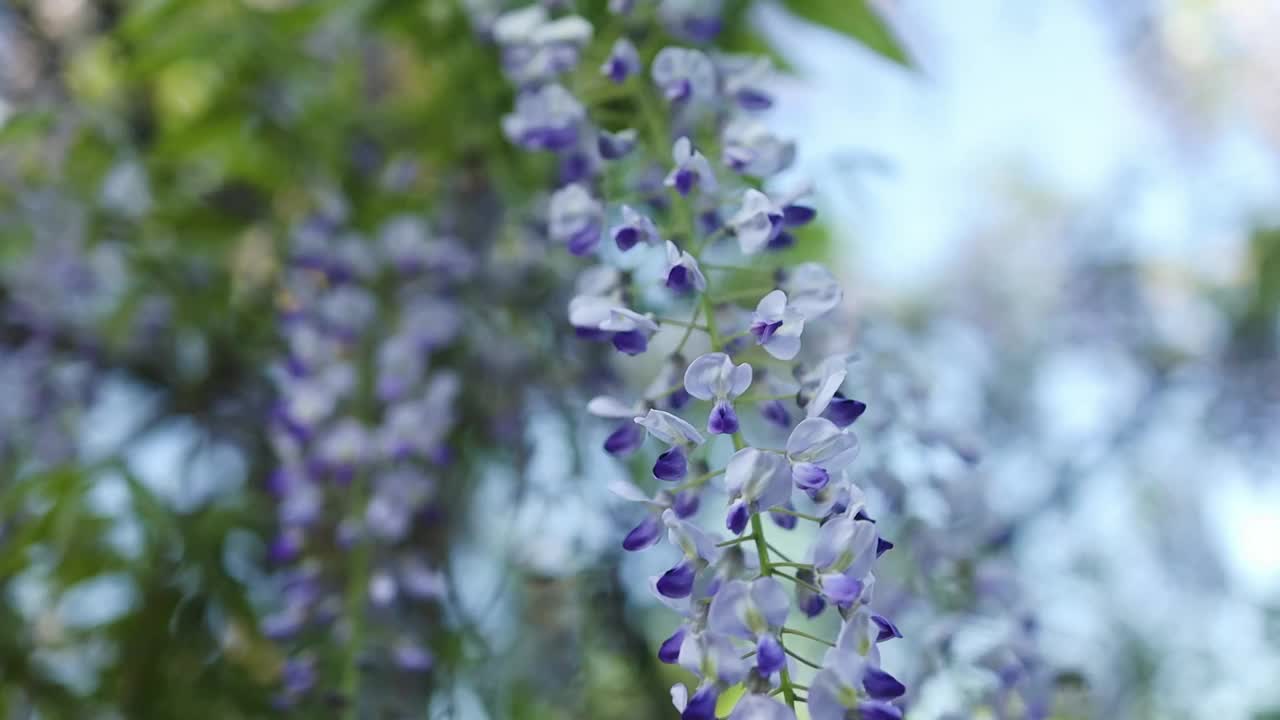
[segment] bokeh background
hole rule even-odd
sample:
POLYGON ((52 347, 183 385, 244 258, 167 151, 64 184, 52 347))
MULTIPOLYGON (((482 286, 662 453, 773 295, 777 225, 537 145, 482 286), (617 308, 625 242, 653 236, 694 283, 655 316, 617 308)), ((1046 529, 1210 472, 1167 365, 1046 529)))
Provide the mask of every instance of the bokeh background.
MULTIPOLYGON (((907 68, 868 48, 838 2, 734 3, 729 48, 769 48, 779 63, 772 127, 801 141, 794 176, 816 184, 825 258, 846 283, 847 326, 859 352, 858 387, 869 405, 859 463, 904 548, 882 590, 908 638, 884 652, 912 680, 909 718, 1020 717, 1018 705, 989 702, 1002 685, 997 652, 1031 656, 1058 718, 1280 718, 1280 43, 1280 6, 1268 0, 899 0, 874 4, 912 58, 907 68)), ((376 237, 388 218, 429 212, 454 230, 485 225, 495 189, 536 191, 496 127, 510 99, 492 51, 469 32, 462 2, 385 2, 4 0, 0 14, 0 718, 338 717, 340 702, 284 711, 275 701, 283 659, 261 627, 280 588, 271 563, 270 414, 282 247, 323 187, 345 196, 350 223, 376 237)), ((670 717, 667 689, 680 675, 653 657, 673 621, 645 587, 663 560, 621 554, 627 517, 605 487, 627 471, 596 450, 607 431, 580 414, 564 379, 593 359, 551 338, 564 300, 554 289, 556 262, 517 243, 484 260, 522 281, 490 301, 527 310, 493 324, 502 362, 466 366, 459 469, 418 542, 444 579, 438 611, 385 622, 388 643, 417 623, 431 626, 432 671, 418 674, 370 672, 368 717, 670 717), (491 421, 519 405, 514 427, 491 421), (472 435, 502 439, 472 452, 472 435)))

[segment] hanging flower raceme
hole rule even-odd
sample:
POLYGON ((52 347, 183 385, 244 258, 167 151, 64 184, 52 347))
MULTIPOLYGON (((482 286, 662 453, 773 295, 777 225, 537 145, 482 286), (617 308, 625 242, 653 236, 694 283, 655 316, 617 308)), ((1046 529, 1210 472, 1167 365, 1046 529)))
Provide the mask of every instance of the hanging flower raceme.
POLYGON ((277 501, 278 535, 269 548, 269 559, 280 568, 281 590, 276 609, 261 621, 265 633, 293 650, 283 670, 281 704, 304 704, 313 685, 336 682, 336 677, 321 675, 362 662, 375 651, 385 656, 387 666, 409 674, 430 671, 434 661, 424 638, 399 626, 381 647, 346 646, 315 639, 329 636, 307 631, 336 623, 350 634, 369 624, 369 607, 385 616, 416 602, 437 602, 443 597, 443 578, 415 548, 414 534, 421 528, 436 491, 434 472, 451 462, 447 444, 461 383, 451 370, 432 367, 431 354, 452 345, 463 326, 447 288, 469 276, 472 264, 459 259, 456 242, 431 237, 420 220, 403 216, 387 223, 378 244, 330 230, 336 223, 313 225, 296 237, 286 275, 280 330, 289 352, 272 370, 279 399, 269 432, 279 463, 270 484, 277 501))
MULTIPOLYGON (((848 429, 866 407, 842 395, 847 356, 816 364, 804 352, 817 320, 840 304, 843 295, 832 273, 815 262, 780 267, 772 250, 796 243, 789 231, 811 222, 816 214, 793 193, 773 193, 758 186, 790 165, 795 146, 773 135, 753 113, 774 104, 763 88, 767 62, 711 56, 693 47, 637 48, 632 43, 654 34, 636 25, 638 13, 627 28, 636 32, 581 53, 606 59, 598 72, 638 110, 626 132, 593 126, 592 103, 552 97, 560 108, 588 107, 584 115, 571 114, 579 134, 597 136, 600 161, 591 178, 551 189, 548 238, 595 262, 583 271, 567 317, 578 338, 610 340, 621 355, 665 353, 652 379, 617 396, 642 398, 637 404, 600 395, 589 403, 590 413, 615 423, 603 444, 606 452, 619 456, 643 450, 638 428, 657 441, 651 480, 655 493, 615 482, 614 493, 642 509, 621 544, 628 552, 663 546, 675 554, 674 564, 650 582, 654 593, 684 619, 658 650, 658 658, 693 672, 696 682, 672 688, 672 701, 685 720, 712 720, 720 697, 735 685, 746 689, 730 715, 741 720, 795 720, 797 706, 810 701, 812 715, 841 707, 842 717, 898 717, 902 685, 881 667, 876 645, 899 635, 892 623, 872 610, 875 560, 890 546, 867 515, 862 492, 844 473, 858 453, 858 440, 848 429), (845 626, 824 664, 787 646, 797 633, 792 620, 835 612, 845 626), (803 563, 782 557, 769 540, 765 516, 774 532, 806 532, 812 541, 803 563), (720 532, 702 529, 694 514, 714 498, 724 501, 720 532), (598 243, 605 217, 617 219, 608 232, 614 243, 598 243), (755 407, 767 421, 755 427, 742 407, 755 407), (637 58, 653 56, 647 75, 635 66, 637 58), (778 426, 789 430, 783 449, 777 449, 778 426)), ((711 5, 663 2, 657 16, 689 38, 710 26, 711 5)), ((571 155, 576 149, 529 142, 508 127, 508 136, 519 146, 571 155)), ((515 117, 548 115, 519 96, 515 117)), ((631 3, 615 3, 616 12, 627 13, 631 3)), ((550 126, 540 118, 526 126, 550 126)))

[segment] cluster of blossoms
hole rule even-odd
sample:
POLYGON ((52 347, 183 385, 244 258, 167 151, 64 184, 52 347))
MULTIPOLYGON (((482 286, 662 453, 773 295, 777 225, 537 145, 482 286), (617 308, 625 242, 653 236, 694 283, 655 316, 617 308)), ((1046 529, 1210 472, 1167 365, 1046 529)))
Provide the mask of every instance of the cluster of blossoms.
POLYGON ((618 483, 616 494, 645 506, 644 517, 622 542, 635 552, 668 540, 679 560, 651 584, 655 594, 685 619, 658 651, 659 658, 696 674, 697 686, 672 688, 673 703, 686 720, 710 720, 728 688, 745 687, 730 716, 736 720, 794 719, 800 702, 815 720, 900 718, 904 685, 881 667, 878 645, 901 635, 892 622, 872 609, 876 560, 893 545, 882 538, 862 492, 844 473, 859 451, 851 426, 867 406, 842 394, 850 357, 840 354, 814 360, 803 346, 805 330, 840 304, 843 295, 831 272, 814 262, 786 265, 780 252, 797 244, 792 230, 813 220, 815 212, 799 201, 803 193, 773 193, 762 188, 793 160, 793 144, 775 137, 756 115, 774 102, 764 87, 768 62, 680 47, 656 48, 651 60, 629 38, 655 36, 639 9, 614 2, 620 34, 595 43, 593 26, 575 15, 554 18, 540 5, 498 16, 490 30, 519 95, 502 128, 516 146, 558 157, 558 180, 547 207, 546 232, 552 242, 595 263, 582 272, 567 315, 578 339, 609 343, 623 357, 662 355, 644 390, 592 399, 589 412, 617 423, 603 449, 620 458, 638 451, 649 437, 660 447, 651 471, 660 490, 652 496, 630 483, 618 483), (828 611, 839 615, 840 629, 833 638, 812 638, 829 647, 821 661, 796 653, 794 639, 809 635, 788 625, 790 618, 814 618, 828 611), (767 539, 766 517, 775 531, 794 531, 801 521, 817 525, 805 561, 789 560, 767 539), (727 497, 715 531, 694 523, 707 493, 727 497), (781 450, 747 438, 747 428, 782 439, 781 450), (797 662, 817 671, 807 687, 793 680, 797 662), (608 52, 598 63, 583 61, 595 51, 608 52), (759 420, 741 411, 758 408, 759 420))
POLYGON ((276 498, 279 532, 269 549, 270 560, 281 568, 281 606, 262 621, 266 634, 295 648, 283 669, 282 704, 298 703, 317 683, 319 669, 334 666, 332 653, 347 661, 343 673, 353 673, 377 659, 355 655, 380 647, 384 664, 409 673, 428 672, 434 661, 412 618, 422 616, 445 592, 443 576, 413 541, 430 528, 437 474, 452 461, 446 440, 455 423, 455 398, 460 389, 457 375, 449 369, 433 369, 432 358, 452 345, 464 320, 450 293, 473 270, 473 261, 454 239, 432 236, 424 222, 408 215, 391 219, 382 228, 376 242, 342 230, 340 213, 312 217, 294 235, 281 303, 280 328, 289 352, 272 369, 279 400, 271 422, 271 438, 279 463, 269 488, 276 498), (386 637, 372 635, 365 616, 379 618, 386 637))
POLYGON ((0 475, 28 464, 46 466, 72 460, 77 450, 77 422, 96 396, 101 379, 96 356, 100 350, 93 324, 117 310, 125 273, 120 249, 107 242, 88 248, 78 239, 83 233, 74 213, 67 213, 60 221, 40 225, 31 251, 0 271, 0 395, 6 399, 0 405, 0 475))
MULTIPOLYGON (((881 607, 918 628, 923 641, 914 645, 908 676, 921 697, 946 693, 947 718, 994 712, 999 717, 1046 718, 1052 713, 1054 671, 1040 651, 1037 620, 1009 552, 1016 535, 1016 521, 993 512, 989 500, 991 478, 978 467, 979 453, 972 439, 950 429, 957 421, 947 421, 937 409, 937 391, 929 386, 941 384, 933 362, 922 361, 921 349, 934 343, 929 333, 912 334, 890 323, 868 323, 858 331, 857 379, 874 378, 875 382, 857 383, 867 389, 867 401, 877 409, 870 428, 879 441, 859 458, 868 490, 885 499, 896 535, 904 540, 896 560, 910 568, 903 574, 910 582, 881 584, 881 607), (958 695, 942 688, 959 688, 958 695)), ((943 345, 956 362, 953 343, 943 345)))

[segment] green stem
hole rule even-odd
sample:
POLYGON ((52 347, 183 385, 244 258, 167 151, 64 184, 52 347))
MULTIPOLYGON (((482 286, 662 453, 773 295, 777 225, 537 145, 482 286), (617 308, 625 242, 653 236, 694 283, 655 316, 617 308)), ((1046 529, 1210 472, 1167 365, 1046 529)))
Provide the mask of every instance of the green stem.
MULTIPOLYGON (((773 568, 767 545, 761 513, 757 512, 751 515, 751 533, 757 554, 761 574, 767 576, 775 572, 773 568)), ((708 293, 703 293, 700 298, 700 303, 704 313, 712 348, 718 351, 722 351, 724 346, 718 329, 711 299, 708 293)), ((794 712, 796 701, 788 669, 784 666, 780 672, 780 687, 787 704, 794 712)), ((741 450, 747 445, 741 431, 732 434, 732 440, 735 450, 741 450)), ((693 226, 691 213, 686 212, 687 228, 692 232, 693 226)), ((680 203, 680 206, 687 209, 687 203, 680 203)))
MULTIPOLYGON (((679 355, 692 334, 693 327, 702 311, 702 305, 697 305, 687 325, 684 333, 676 347, 673 354, 679 355)), ((683 384, 681 384, 669 392, 675 392, 676 390, 683 389, 683 384)))
POLYGON ((706 326, 697 324, 692 322, 688 322, 670 318, 660 317, 655 319, 656 321, 663 324, 669 324, 684 327, 690 330, 700 330, 705 332, 707 328, 706 326))
POLYGON ((820 517, 792 510, 782 507, 774 507, 772 511, 792 516, 820 524, 824 520, 820 517))
POLYGON ((789 634, 794 635, 808 639, 830 647, 835 647, 835 644, 826 639, 818 637, 808 633, 788 627, 785 627, 780 631, 784 634, 789 634))
POLYGON ((814 585, 805 581, 801 580, 797 577, 774 569, 771 574, 790 580, 800 586, 810 590, 815 593, 821 593, 820 589, 814 585))
POLYGON ((791 560, 784 552, 780 551, 777 547, 770 543, 766 543, 766 546, 775 554, 782 558, 786 561, 790 562, 791 560))
POLYGON ((802 563, 788 561, 784 562, 774 562, 773 567, 790 567, 802 569, 812 569, 812 565, 807 563, 802 563))
POLYGON ((755 540, 752 535, 750 534, 722 542, 716 544, 717 547, 727 547, 755 540))
POLYGON ((715 477, 725 473, 725 469, 721 469, 707 472, 675 488, 675 492, 678 492, 699 487, 715 477))
MULTIPOLYGON (((821 669, 821 666, 793 651, 784 647, 784 652, 788 655, 807 666, 814 669, 821 669)), ((793 687, 798 688, 798 687, 793 682, 793 687)))

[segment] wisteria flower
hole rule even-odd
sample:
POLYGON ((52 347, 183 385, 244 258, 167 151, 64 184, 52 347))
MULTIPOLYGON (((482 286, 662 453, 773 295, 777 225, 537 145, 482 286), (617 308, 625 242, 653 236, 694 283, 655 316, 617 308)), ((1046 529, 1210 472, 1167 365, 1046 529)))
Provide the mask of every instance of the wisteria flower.
POLYGON ((699 267, 697 260, 687 252, 682 252, 672 241, 667 241, 666 245, 667 259, 667 267, 664 275, 666 287, 679 294, 687 294, 693 292, 702 292, 706 287, 706 280, 699 267))
POLYGON ((658 457, 653 468, 653 473, 656 478, 672 482, 682 480, 688 473, 687 450, 702 444, 704 439, 692 425, 677 416, 661 410, 650 409, 644 417, 636 418, 635 422, 645 428, 649 434, 668 445, 669 449, 658 457))
POLYGON ((842 606, 849 606, 861 599, 868 586, 868 577, 873 563, 877 556, 877 532, 874 523, 868 520, 839 516, 823 524, 819 531, 813 550, 813 563, 819 587, 828 599, 842 606))
POLYGON ((829 270, 819 262, 804 262, 785 271, 779 287, 786 292, 791 307, 807 320, 813 320, 836 308, 843 299, 843 292, 839 284, 829 270))
POLYGON ((636 147, 638 136, 637 130, 629 128, 616 132, 612 132, 602 129, 598 132, 597 141, 597 151, 604 160, 616 160, 627 156, 636 147))
POLYGON ((747 255, 755 254, 766 248, 771 240, 776 237, 782 228, 783 214, 764 193, 752 187, 744 191, 742 203, 738 211, 728 220, 727 225, 737 239, 741 251, 747 255))
MULTIPOLYGON (((694 592, 698 570, 709 566, 719 558, 721 553, 714 539, 697 526, 677 516, 673 509, 666 509, 662 515, 662 520, 667 529, 668 541, 682 551, 683 559, 656 580, 655 588, 663 597, 675 599, 687 597, 694 592)), ((706 594, 706 581, 699 592, 699 596, 706 594)))
POLYGON ((712 600, 708 617, 709 628, 715 632, 756 642, 756 667, 766 677, 785 667, 786 656, 778 636, 789 614, 790 605, 787 591, 777 579, 764 576, 748 583, 738 580, 732 581, 721 587, 712 600))
POLYGON ((617 247, 622 251, 627 251, 639 243, 653 245, 660 242, 659 231, 651 219, 647 216, 636 211, 628 205, 621 206, 622 222, 613 228, 611 233, 617 247))
POLYGON ((762 123, 750 118, 739 118, 729 123, 722 132, 723 161, 726 166, 739 173, 760 178, 771 177, 791 166, 795 157, 795 146, 793 142, 781 140, 762 123))
POLYGON ((518 84, 532 84, 550 79, 575 67, 578 63, 582 49, 591 39, 593 32, 591 24, 582 17, 571 15, 549 20, 546 8, 539 4, 505 13, 497 18, 491 28, 494 39, 503 50, 503 67, 507 75, 518 84))
POLYGON ((745 363, 736 366, 726 353, 707 353, 694 360, 686 371, 684 381, 686 391, 695 398, 714 402, 707 424, 708 432, 712 434, 732 434, 739 430, 739 421, 731 401, 745 392, 752 382, 752 367, 745 363))
POLYGON ((566 245, 570 253, 579 256, 588 254, 596 247, 599 241, 603 216, 603 207, 584 186, 576 183, 562 188, 552 195, 548 209, 549 234, 552 240, 566 245))
POLYGON ((824 417, 831 421, 839 428, 843 429, 854 423, 865 411, 867 407, 863 402, 847 398, 839 390, 847 376, 847 366, 850 360, 849 355, 837 355, 826 358, 814 370, 802 376, 802 395, 806 396, 805 413, 810 417, 824 417))
POLYGON ((730 499, 730 505, 727 512, 726 525, 735 535, 740 534, 746 526, 751 514, 783 505, 789 501, 791 493, 791 474, 786 458, 778 453, 747 447, 736 452, 727 462, 725 476, 725 487, 730 499))
POLYGON ((773 357, 783 360, 791 360, 799 353, 805 317, 789 305, 787 295, 780 290, 774 290, 763 297, 758 304, 749 327, 750 332, 760 346, 773 357))
POLYGON ((644 438, 644 430, 633 421, 642 414, 642 408, 637 404, 630 405, 609 396, 597 396, 588 403, 587 411, 598 417, 623 421, 618 424, 604 442, 603 447, 609 454, 621 457, 628 455, 640 447, 644 438))
POLYGON ((796 715, 789 707, 777 699, 757 694, 748 694, 740 699, 729 716, 728 720, 795 720, 796 715))
POLYGON ((674 143, 672 153, 675 166, 663 181, 665 185, 674 189, 682 195, 687 196, 697 187, 706 193, 714 193, 717 187, 715 177, 708 160, 702 153, 696 150, 688 137, 681 137, 674 143))
MULTIPOLYGON (((666 509, 674 509, 673 497, 667 491, 661 491, 651 498, 631 483, 620 480, 610 482, 609 488, 612 493, 624 500, 645 504, 649 512, 625 537, 622 544, 623 548, 628 551, 638 551, 651 546, 657 542, 667 528, 661 518, 666 509)), ((681 517, 678 510, 677 517, 681 517)))
POLYGON ((788 438, 786 446, 787 459, 791 462, 792 476, 797 487, 808 492, 819 491, 829 483, 831 474, 839 472, 853 462, 858 452, 859 444, 856 436, 842 431, 832 422, 824 418, 809 417, 799 423, 788 438))
POLYGON ((578 142, 580 130, 586 116, 586 111, 579 101, 568 91, 559 85, 549 84, 536 89, 524 91, 517 96, 515 111, 503 117, 502 126, 505 136, 516 145, 525 149, 558 152, 573 148, 578 142))
POLYGON ((711 60, 701 51, 677 47, 667 47, 658 52, 651 66, 651 77, 669 103, 681 103, 709 99, 715 97, 717 90, 717 80, 715 67, 711 60))
POLYGON ((769 58, 763 56, 725 55, 721 54, 714 59, 722 78, 724 91, 740 108, 749 111, 759 111, 769 109, 773 104, 772 96, 763 88, 768 84, 773 68, 769 58))
POLYGON ((845 720, 850 716, 872 720, 902 720, 901 709, 885 701, 903 694, 898 689, 902 685, 888 676, 892 683, 886 682, 875 673, 889 675, 871 667, 864 658, 853 652, 832 650, 828 654, 823 664, 824 668, 813 680, 808 697, 808 706, 813 720, 845 720))
POLYGON ((673 34, 698 43, 709 43, 717 36, 722 28, 722 0, 662 0, 658 7, 658 16, 665 27, 673 34))
POLYGON ((640 57, 635 46, 629 39, 622 37, 615 42, 607 59, 601 68, 602 74, 616 84, 620 84, 641 69, 640 57))
POLYGON ((618 351, 630 355, 642 354, 647 348, 649 339, 659 330, 657 323, 650 317, 621 306, 613 295, 579 295, 571 299, 569 307, 569 321, 583 335, 589 337, 601 337, 609 339, 618 351))

